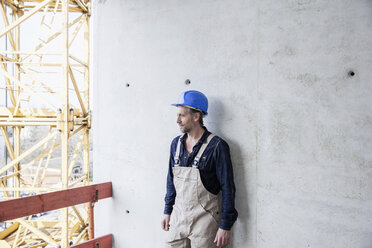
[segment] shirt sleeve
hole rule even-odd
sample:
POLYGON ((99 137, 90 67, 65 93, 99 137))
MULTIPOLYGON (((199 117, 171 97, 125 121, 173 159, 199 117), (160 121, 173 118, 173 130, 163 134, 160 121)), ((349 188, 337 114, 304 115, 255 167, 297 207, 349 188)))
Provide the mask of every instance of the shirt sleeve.
POLYGON ((216 167, 216 174, 221 186, 222 198, 222 216, 220 224, 220 228, 226 230, 230 230, 239 215, 235 208, 235 194, 236 190, 234 182, 233 169, 230 154, 230 150, 228 145, 224 140, 220 139, 217 144, 214 156, 216 167))
POLYGON ((175 187, 173 181, 173 172, 172 168, 174 163, 174 156, 178 139, 179 138, 175 138, 172 142, 170 149, 170 154, 167 179, 166 187, 165 206, 164 210, 164 214, 171 214, 173 209, 173 206, 175 202, 176 192, 175 187))

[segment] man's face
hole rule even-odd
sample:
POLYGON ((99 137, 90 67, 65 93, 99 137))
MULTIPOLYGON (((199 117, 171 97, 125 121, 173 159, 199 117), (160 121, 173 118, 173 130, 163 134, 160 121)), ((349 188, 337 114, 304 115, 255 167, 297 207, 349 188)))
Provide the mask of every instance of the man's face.
POLYGON ((178 106, 177 115, 177 123, 179 126, 181 132, 183 133, 187 133, 191 131, 195 126, 197 122, 197 120, 194 115, 193 115, 189 112, 188 108, 182 106, 178 106))

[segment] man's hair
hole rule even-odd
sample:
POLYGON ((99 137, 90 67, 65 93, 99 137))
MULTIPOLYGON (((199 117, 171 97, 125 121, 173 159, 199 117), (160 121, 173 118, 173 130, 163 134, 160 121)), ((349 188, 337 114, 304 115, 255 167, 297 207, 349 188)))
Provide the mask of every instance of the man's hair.
POLYGON ((197 113, 201 114, 200 115, 199 122, 202 127, 204 126, 204 124, 203 120, 204 116, 205 116, 203 112, 199 111, 194 109, 188 108, 190 114, 195 115, 197 113))

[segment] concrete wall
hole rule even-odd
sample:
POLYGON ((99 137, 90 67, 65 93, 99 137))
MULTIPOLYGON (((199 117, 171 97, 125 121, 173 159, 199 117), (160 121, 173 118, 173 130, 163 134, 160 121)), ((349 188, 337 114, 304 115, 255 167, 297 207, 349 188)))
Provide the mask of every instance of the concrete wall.
POLYGON ((303 0, 256 1, 240 0, 229 1, 219 0, 191 1, 171 0, 95 1, 94 8, 94 106, 93 113, 94 157, 94 178, 95 182, 112 181, 114 186, 114 198, 96 204, 96 233, 100 235, 113 232, 116 247, 143 248, 162 247, 164 232, 160 230, 170 142, 179 132, 176 122, 175 108, 170 106, 183 90, 196 89, 205 92, 210 101, 210 113, 205 122, 209 129, 227 140, 231 149, 237 189, 236 200, 239 218, 233 229, 233 241, 229 247, 290 248, 314 247, 319 248, 366 248, 372 246, 372 48, 372 0, 343 0, 337 1, 303 0), (190 86, 183 83, 187 79, 191 80, 190 86), (348 74, 352 69, 354 76, 348 74))

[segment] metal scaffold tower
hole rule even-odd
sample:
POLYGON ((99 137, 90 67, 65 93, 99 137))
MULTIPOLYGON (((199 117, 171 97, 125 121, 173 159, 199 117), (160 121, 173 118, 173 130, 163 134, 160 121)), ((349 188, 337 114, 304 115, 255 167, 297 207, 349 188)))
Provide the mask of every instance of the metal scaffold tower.
MULTIPOLYGON (((7 98, 8 106, 0 107, 0 128, 8 156, 5 164, 0 164, 0 200, 6 200, 48 192, 66 189, 89 184, 89 135, 90 123, 89 86, 89 35, 90 1, 86 0, 24 0, 0 0, 0 12, 3 28, 0 20, 0 44, 6 44, 7 48, 0 52, 0 99, 7 98), (32 139, 32 144, 24 144, 24 133, 37 133, 32 139)), ((54 213, 48 213, 42 216, 30 216, 10 221, 4 231, 0 233, 0 247, 65 247, 82 242, 93 236, 93 227, 89 224, 93 217, 91 203, 62 209, 54 213)))

